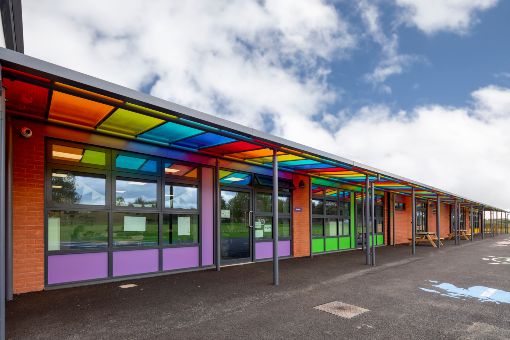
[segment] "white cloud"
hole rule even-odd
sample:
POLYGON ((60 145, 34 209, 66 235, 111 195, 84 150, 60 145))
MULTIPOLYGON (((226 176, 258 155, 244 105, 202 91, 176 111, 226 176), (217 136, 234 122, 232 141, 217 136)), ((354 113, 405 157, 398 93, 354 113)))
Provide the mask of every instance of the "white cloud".
POLYGON ((278 115, 284 112, 295 115, 313 115, 336 98, 335 92, 330 89, 324 79, 328 72, 325 63, 331 59, 345 57, 355 45, 356 39, 349 31, 349 27, 334 7, 319 0, 297 2, 289 0, 243 1, 218 0, 214 1, 151 1, 150 7, 139 1, 112 0, 106 2, 101 0, 82 2, 61 0, 57 1, 24 1, 26 53, 50 61, 133 88, 139 88, 159 76, 152 90, 153 95, 253 126, 262 126, 260 113, 278 115))
POLYGON ((335 134, 324 136, 323 130, 313 134, 305 133, 313 127, 300 124, 301 130, 293 132, 292 138, 302 143, 310 145, 410 178, 483 202, 492 204, 502 208, 510 208, 510 184, 507 179, 510 169, 510 89, 490 85, 472 92, 472 103, 462 107, 451 107, 436 105, 417 107, 408 112, 393 112, 389 107, 382 105, 364 107, 351 116, 335 134))
POLYGON ((498 2, 498 0, 395 0, 396 4, 405 8, 405 20, 408 24, 413 25, 427 34, 433 34, 442 31, 449 31, 462 34, 466 33, 473 25, 477 23, 477 13, 493 8, 498 2))
MULTIPOLYGON (((303 2, 275 0, 271 1, 152 1, 149 7, 138 1, 23 1, 26 49, 28 54, 136 89, 157 78, 151 94, 262 129, 265 119, 271 119, 274 133, 284 137, 369 164, 482 201, 510 208, 510 186, 505 175, 510 172, 510 146, 509 89, 490 86, 473 91, 471 104, 461 107, 429 106, 416 108, 408 112, 396 112, 384 105, 365 107, 356 112, 343 111, 336 115, 324 112, 340 94, 327 83, 328 67, 333 58, 344 58, 356 46, 357 38, 351 34, 349 25, 333 7, 317 0, 303 2)), ((383 49, 383 58, 372 74, 372 81, 382 87, 389 76, 405 71, 407 56, 398 54, 398 36, 382 34, 377 8, 368 6, 365 13, 365 24, 368 34, 383 49)))
POLYGON ((392 91, 390 86, 384 83, 388 78, 392 76, 401 74, 414 62, 418 60, 417 56, 413 56, 406 54, 400 54, 398 51, 398 36, 394 31, 387 35, 380 22, 380 12, 377 6, 373 3, 366 1, 359 1, 358 5, 361 17, 366 27, 367 34, 371 37, 373 41, 381 47, 381 59, 373 71, 365 75, 364 79, 384 93, 390 94, 392 91))

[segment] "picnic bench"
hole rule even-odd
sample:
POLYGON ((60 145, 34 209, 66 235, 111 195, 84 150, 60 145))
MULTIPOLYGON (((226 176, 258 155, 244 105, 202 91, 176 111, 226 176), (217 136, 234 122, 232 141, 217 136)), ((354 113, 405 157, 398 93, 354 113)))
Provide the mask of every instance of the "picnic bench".
MULTIPOLYGON (((421 244, 430 245, 434 247, 437 247, 437 239, 438 239, 435 232, 416 232, 415 244, 421 244)), ((443 245, 442 240, 443 242, 444 238, 439 238, 439 242, 441 246, 443 245)), ((412 238, 410 238, 409 241, 409 246, 411 246, 413 241, 412 242, 412 238)))
MULTIPOLYGON (((460 237, 466 240, 470 240, 471 232, 468 233, 467 230, 459 230, 458 232, 460 237)), ((449 233, 447 237, 448 240, 451 240, 455 238, 455 231, 454 231, 450 233, 449 233)))

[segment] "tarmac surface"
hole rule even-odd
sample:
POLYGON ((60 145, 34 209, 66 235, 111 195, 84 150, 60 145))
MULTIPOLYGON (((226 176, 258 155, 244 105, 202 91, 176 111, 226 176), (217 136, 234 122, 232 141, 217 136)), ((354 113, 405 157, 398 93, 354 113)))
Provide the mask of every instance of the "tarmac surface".
POLYGON ((483 240, 463 241, 458 247, 449 242, 441 249, 424 246, 417 247, 417 254, 413 257, 409 246, 389 246, 377 248, 376 268, 364 265, 365 257, 360 250, 303 258, 284 260, 280 262, 281 283, 279 287, 272 286, 272 262, 266 262, 239 266, 223 267, 219 273, 212 270, 25 294, 16 297, 7 304, 7 339, 270 339, 277 338, 302 339, 510 339, 510 235, 501 235, 483 240), (331 314, 313 307, 334 301, 354 305, 369 310, 350 319, 331 314), (133 282, 137 287, 122 289, 119 285, 133 282))

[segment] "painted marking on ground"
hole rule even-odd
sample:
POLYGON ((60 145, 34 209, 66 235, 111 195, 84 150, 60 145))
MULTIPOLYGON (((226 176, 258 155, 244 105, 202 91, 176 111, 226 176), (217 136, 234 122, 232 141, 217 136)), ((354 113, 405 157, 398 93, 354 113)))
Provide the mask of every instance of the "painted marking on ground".
POLYGON ((490 261, 489 264, 510 264, 510 257, 503 257, 491 256, 487 256, 489 257, 485 257, 481 259, 485 261, 490 261))
POLYGON ((500 241, 496 242, 492 247, 501 247, 510 246, 510 238, 507 238, 507 239, 500 241))
POLYGON ((458 299, 475 298, 482 302, 493 302, 497 304, 504 303, 510 303, 510 292, 483 286, 475 286, 467 288, 461 288, 449 283, 437 283, 438 282, 429 280, 430 283, 436 283, 438 284, 432 284, 432 286, 439 289, 434 289, 419 287, 419 289, 426 292, 440 294, 440 295, 458 299))
POLYGON ((369 310, 358 306, 352 305, 337 301, 333 301, 328 303, 313 307, 315 309, 329 313, 338 316, 345 318, 350 319, 356 316, 369 311, 369 310))
POLYGON ((131 284, 125 284, 118 286, 123 289, 124 289, 136 287, 139 285, 135 284, 129 283, 131 284))

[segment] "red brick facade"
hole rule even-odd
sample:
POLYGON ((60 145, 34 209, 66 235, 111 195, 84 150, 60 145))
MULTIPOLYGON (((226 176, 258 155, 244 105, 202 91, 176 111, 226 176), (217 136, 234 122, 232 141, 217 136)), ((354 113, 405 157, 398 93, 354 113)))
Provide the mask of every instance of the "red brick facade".
POLYGON ((295 257, 310 256, 310 177, 298 175, 293 175, 293 184, 295 188, 292 195, 293 207, 292 216, 293 226, 292 230, 293 250, 293 256, 295 257), (302 180, 304 184, 304 188, 299 188, 299 184, 302 180), (300 209, 302 211, 296 211, 296 208, 300 209))
POLYGON ((14 293, 19 293, 42 290, 44 286, 44 172, 44 136, 39 125, 32 122, 28 124, 21 121, 13 121, 13 252, 13 287, 14 293), (18 132, 22 126, 29 126, 33 132, 32 138, 27 139, 22 137, 18 132))

